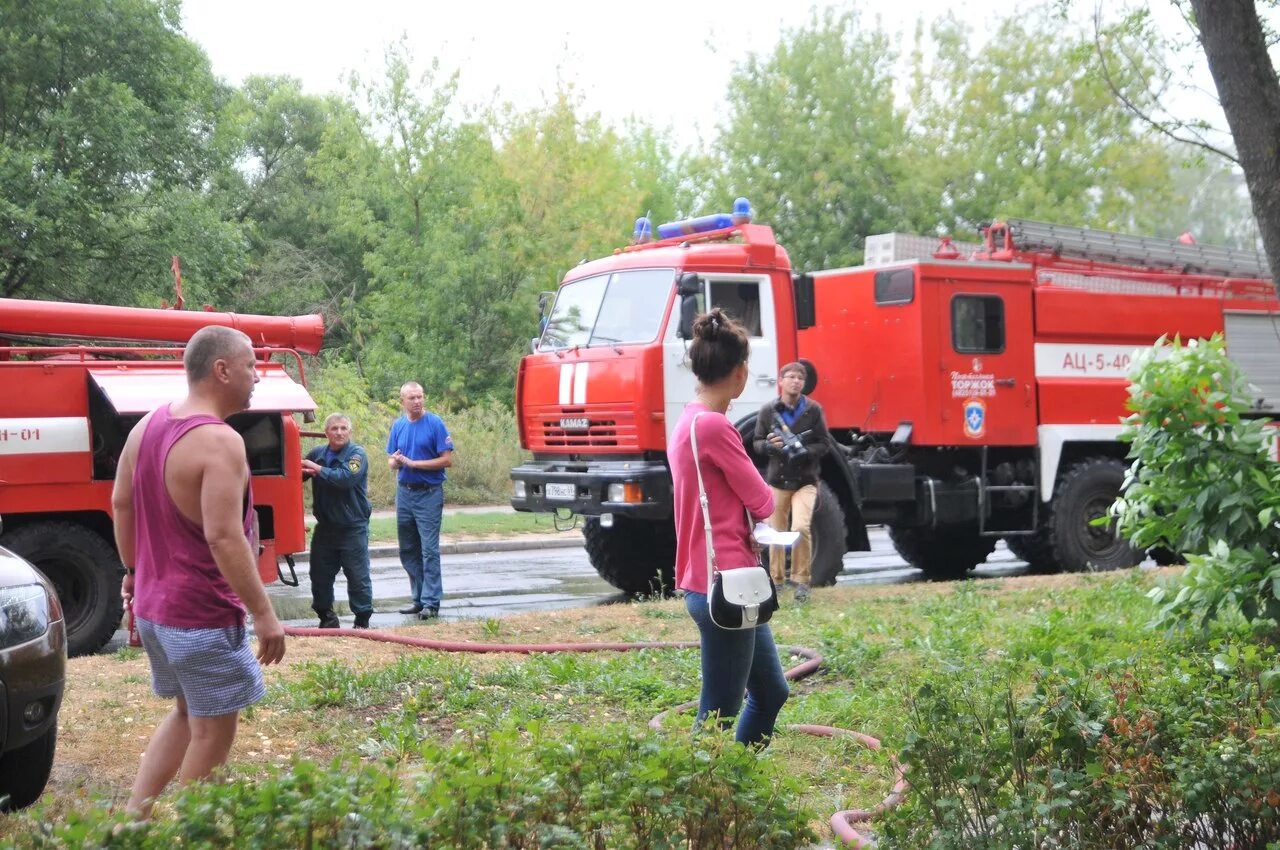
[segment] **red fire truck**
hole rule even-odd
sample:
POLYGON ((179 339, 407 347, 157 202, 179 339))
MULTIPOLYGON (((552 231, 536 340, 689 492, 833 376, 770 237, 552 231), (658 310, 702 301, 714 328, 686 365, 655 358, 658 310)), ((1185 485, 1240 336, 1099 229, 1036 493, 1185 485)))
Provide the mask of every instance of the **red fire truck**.
POLYGON ((278 578, 277 559, 301 551, 305 547, 299 427, 291 414, 313 412, 316 406, 303 385, 292 378, 280 358, 293 359, 302 375, 299 351, 316 354, 322 345, 323 325, 321 316, 271 317, 200 311, 126 308, 0 298, 0 544, 34 562, 54 583, 64 608, 70 655, 94 652, 107 643, 123 618, 120 588, 123 569, 113 543, 110 502, 117 461, 129 431, 149 410, 186 394, 179 346, 204 325, 234 326, 249 335, 258 348, 261 380, 254 391, 251 409, 229 420, 246 440, 262 543, 259 571, 265 582, 278 578))
POLYGON ((714 304, 737 316, 751 330, 751 382, 728 412, 747 440, 762 402, 775 397, 778 366, 800 358, 811 366, 809 393, 824 406, 836 446, 825 459, 814 526, 814 582, 834 583, 846 550, 866 549, 865 523, 884 524, 901 556, 933 578, 957 578, 985 560, 1000 539, 1038 571, 1109 569, 1136 564, 1144 555, 1092 520, 1103 515, 1123 482, 1126 446, 1118 441, 1132 357, 1164 334, 1193 338, 1225 332, 1230 352, 1257 388, 1260 412, 1280 404, 1280 309, 1264 260, 1249 252, 1015 220, 988 225, 966 259, 952 242, 892 234, 867 240, 867 265, 797 274, 769 228, 720 216, 659 228, 661 238, 579 266, 565 277, 535 350, 520 363, 516 398, 522 444, 534 458, 511 472, 516 510, 583 514, 587 548, 598 573, 622 590, 644 592, 670 587, 674 547, 670 477, 664 452, 670 428, 694 392, 686 349, 693 315, 714 304))

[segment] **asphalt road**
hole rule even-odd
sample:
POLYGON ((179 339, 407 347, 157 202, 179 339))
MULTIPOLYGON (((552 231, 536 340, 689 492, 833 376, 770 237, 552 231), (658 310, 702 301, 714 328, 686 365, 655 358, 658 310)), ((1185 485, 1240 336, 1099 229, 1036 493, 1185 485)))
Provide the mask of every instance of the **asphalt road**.
MULTIPOLYGON (((626 597, 597 576, 581 546, 520 551, 506 551, 442 556, 442 570, 445 595, 440 611, 443 618, 498 618, 511 613, 626 603, 626 597)), ((889 584, 924 580, 921 572, 906 565, 893 549, 884 529, 871 529, 872 552, 845 554, 845 569, 836 582, 840 585, 889 584)), ((393 612, 408 602, 408 579, 394 554, 376 556, 371 563, 375 604, 374 627, 402 625, 413 619, 393 612)), ((270 594, 280 618, 292 625, 315 625, 305 565, 299 565, 299 588, 271 585, 270 594)), ((1014 575, 1025 572, 1027 566, 1012 555, 1001 543, 985 564, 975 571, 976 577, 1014 575)), ((344 579, 339 577, 335 587, 336 607, 346 626, 350 624, 344 579)))

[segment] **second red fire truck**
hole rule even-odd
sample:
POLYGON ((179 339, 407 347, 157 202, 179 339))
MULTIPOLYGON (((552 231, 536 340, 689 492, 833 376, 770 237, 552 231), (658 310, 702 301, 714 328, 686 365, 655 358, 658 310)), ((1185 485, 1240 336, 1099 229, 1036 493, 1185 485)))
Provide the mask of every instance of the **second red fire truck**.
POLYGON ((814 583, 833 584, 846 551, 867 548, 865 524, 885 524, 900 555, 933 578, 957 578, 985 560, 1000 539, 1038 571, 1110 569, 1133 565, 1145 556, 1094 519, 1103 516, 1122 485, 1127 446, 1118 441, 1133 356, 1163 335, 1196 338, 1224 332, 1230 354, 1256 387, 1260 414, 1280 405, 1280 309, 1265 261, 1255 253, 1012 219, 982 228, 983 242, 963 252, 950 242, 892 235, 868 239, 866 265, 796 274, 770 228, 726 215, 663 226, 657 239, 579 266, 565 276, 534 352, 522 360, 517 380, 517 408, 522 444, 534 458, 511 472, 516 510, 579 513, 593 566, 607 581, 631 593, 670 589, 674 554, 670 475, 664 454, 670 429, 695 390, 686 352, 693 315, 717 305, 744 322, 751 334, 750 383, 728 413, 748 440, 763 402, 775 397, 778 366, 800 358, 811 367, 809 393, 823 405, 836 445, 824 461, 814 529, 814 583))

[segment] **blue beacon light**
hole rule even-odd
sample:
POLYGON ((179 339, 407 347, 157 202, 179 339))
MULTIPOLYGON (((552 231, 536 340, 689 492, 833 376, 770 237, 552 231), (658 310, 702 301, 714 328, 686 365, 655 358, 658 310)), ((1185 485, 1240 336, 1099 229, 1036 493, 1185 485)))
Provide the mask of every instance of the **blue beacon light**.
POLYGON ((648 241, 652 236, 653 230, 651 221, 648 217, 643 216, 636 219, 634 229, 633 238, 638 241, 648 241))
POLYGON ((735 201, 733 214, 719 213, 658 225, 658 234, 661 240, 685 235, 690 235, 728 228, 747 223, 751 221, 751 209, 749 201, 742 197, 735 201))

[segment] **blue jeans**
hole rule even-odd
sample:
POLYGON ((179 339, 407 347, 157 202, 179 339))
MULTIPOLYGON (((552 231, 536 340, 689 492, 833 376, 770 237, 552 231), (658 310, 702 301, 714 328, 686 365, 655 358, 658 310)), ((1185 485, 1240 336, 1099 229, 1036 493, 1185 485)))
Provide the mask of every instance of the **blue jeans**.
POLYGON ((726 726, 740 712, 745 697, 746 706, 739 719, 735 739, 740 743, 766 745, 774 730, 777 716, 789 695, 789 690, 769 625, 761 625, 753 629, 735 630, 722 629, 710 620, 706 594, 685 591, 686 608, 699 628, 701 643, 701 693, 697 720, 699 724, 710 714, 717 713, 726 726))
POLYGON ((437 485, 425 490, 411 489, 400 485, 397 490, 397 520, 399 551, 402 565, 409 577, 412 601, 426 609, 439 609, 442 593, 441 568, 439 544, 444 498, 443 485, 437 485))
POLYGON ((340 570, 345 576, 348 586, 348 598, 351 611, 356 614, 373 612, 368 535, 368 525, 344 528, 317 524, 313 534, 310 552, 310 577, 314 609, 318 612, 332 610, 334 599, 334 581, 340 570))

